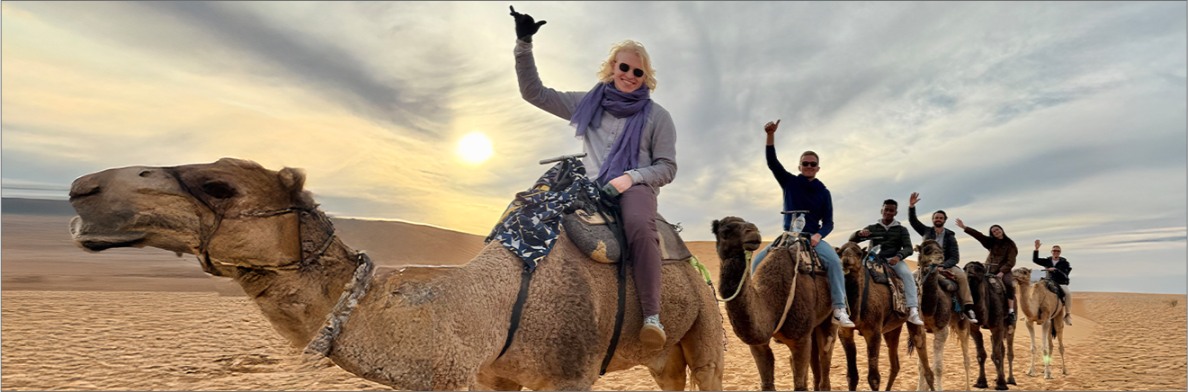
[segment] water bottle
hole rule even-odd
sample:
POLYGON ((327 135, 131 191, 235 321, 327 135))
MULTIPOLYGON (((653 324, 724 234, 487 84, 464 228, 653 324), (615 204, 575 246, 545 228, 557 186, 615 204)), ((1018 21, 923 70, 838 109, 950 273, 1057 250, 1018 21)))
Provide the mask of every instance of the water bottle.
POLYGON ((796 214, 792 224, 792 233, 800 233, 803 229, 805 225, 805 220, 803 214, 796 214))

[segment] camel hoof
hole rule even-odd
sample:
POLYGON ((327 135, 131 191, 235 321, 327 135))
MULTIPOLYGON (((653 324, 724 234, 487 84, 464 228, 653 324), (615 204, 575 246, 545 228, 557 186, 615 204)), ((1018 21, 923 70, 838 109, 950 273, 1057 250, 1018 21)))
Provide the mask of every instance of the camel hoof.
POLYGON ((979 381, 974 384, 973 387, 978 388, 984 389, 988 388, 988 385, 986 381, 979 381))
POLYGON ((1008 385, 1017 385, 1017 384, 1014 378, 1012 377, 1008 379, 1007 382, 1008 385))
POLYGON ((999 384, 1001 385, 996 385, 995 389, 998 390, 1009 390, 1008 386, 1004 384, 999 384))

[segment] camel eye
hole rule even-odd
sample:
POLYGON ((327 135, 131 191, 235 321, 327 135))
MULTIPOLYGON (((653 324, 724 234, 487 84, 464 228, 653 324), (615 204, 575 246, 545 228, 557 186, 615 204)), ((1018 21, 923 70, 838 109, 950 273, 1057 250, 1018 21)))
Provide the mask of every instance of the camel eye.
POLYGON ((235 189, 225 182, 217 181, 203 183, 202 188, 203 192, 217 199, 225 199, 233 197, 236 195, 235 189))

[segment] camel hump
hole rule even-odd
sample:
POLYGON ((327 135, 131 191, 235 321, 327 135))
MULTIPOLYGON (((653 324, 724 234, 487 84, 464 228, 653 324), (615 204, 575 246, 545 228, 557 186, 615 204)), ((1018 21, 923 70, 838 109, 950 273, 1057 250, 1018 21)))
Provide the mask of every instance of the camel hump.
MULTIPOLYGON (((577 209, 573 213, 567 214, 562 218, 562 225, 567 236, 576 246, 579 250, 595 261, 607 264, 616 264, 622 260, 622 254, 626 244, 620 245, 616 235, 612 230, 613 218, 583 209, 577 209)), ((688 261, 692 256, 687 246, 679 234, 680 228, 668 222, 661 216, 657 215, 657 228, 662 259, 664 263, 688 261)))

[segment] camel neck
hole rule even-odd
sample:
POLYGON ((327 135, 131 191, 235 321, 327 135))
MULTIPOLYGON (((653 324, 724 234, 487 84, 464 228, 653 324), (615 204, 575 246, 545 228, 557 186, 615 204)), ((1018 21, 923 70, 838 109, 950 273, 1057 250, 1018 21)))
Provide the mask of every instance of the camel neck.
MULTIPOLYGON (((755 281, 761 277, 757 273, 747 277, 746 264, 751 261, 746 260, 745 254, 740 248, 737 252, 725 252, 719 251, 719 256, 722 261, 720 268, 721 296, 729 296, 739 289, 737 296, 724 304, 732 324, 733 329, 743 342, 749 344, 757 344, 768 341, 774 332, 774 318, 764 306, 761 296, 756 293, 755 281)), ((766 257, 771 258, 774 252, 769 252, 766 257)))
POLYGON ((302 266, 294 270, 254 270, 242 273, 235 278, 250 298, 254 300, 277 331, 287 338, 293 346, 301 347, 308 343, 323 325, 353 274, 356 266, 355 252, 335 237, 333 227, 328 218, 318 210, 302 213, 300 234, 303 254, 307 256, 302 266), (309 289, 315 287, 325 288, 318 290, 309 289))

